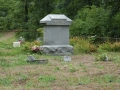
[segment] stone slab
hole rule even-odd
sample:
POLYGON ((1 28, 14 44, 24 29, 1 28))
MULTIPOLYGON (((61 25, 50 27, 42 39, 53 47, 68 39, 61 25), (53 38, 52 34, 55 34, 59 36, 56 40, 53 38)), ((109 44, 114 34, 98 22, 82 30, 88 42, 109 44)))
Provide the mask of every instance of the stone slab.
POLYGON ((41 18, 40 23, 43 23, 47 25, 69 25, 67 26, 71 25, 72 20, 70 19, 66 16, 62 14, 50 14, 48 15, 42 19, 41 18))
POLYGON ((13 47, 20 47, 20 42, 13 42, 13 47))
POLYGON ((73 46, 67 45, 42 45, 44 46, 40 46, 40 49, 43 54, 47 54, 56 55, 69 55, 73 54, 73 46))

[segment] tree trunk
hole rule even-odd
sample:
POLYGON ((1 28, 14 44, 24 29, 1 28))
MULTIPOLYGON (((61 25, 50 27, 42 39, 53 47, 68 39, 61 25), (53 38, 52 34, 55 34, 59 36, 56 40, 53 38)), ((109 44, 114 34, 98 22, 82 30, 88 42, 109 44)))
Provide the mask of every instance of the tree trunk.
POLYGON ((25 0, 25 21, 27 24, 28 20, 28 2, 29 1, 25 0))

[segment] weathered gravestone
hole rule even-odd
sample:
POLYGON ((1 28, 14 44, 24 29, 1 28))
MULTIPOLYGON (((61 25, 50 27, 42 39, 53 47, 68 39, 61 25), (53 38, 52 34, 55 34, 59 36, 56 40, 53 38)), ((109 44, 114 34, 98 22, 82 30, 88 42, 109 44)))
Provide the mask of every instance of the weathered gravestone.
POLYGON ((41 48, 43 53, 48 54, 59 55, 63 55, 72 54, 73 52, 73 46, 70 46, 69 43, 69 27, 71 24, 72 20, 65 16, 66 15, 60 14, 50 14, 48 15, 41 20, 40 19, 40 23, 44 24, 44 29, 43 44, 45 45, 39 47, 41 48))

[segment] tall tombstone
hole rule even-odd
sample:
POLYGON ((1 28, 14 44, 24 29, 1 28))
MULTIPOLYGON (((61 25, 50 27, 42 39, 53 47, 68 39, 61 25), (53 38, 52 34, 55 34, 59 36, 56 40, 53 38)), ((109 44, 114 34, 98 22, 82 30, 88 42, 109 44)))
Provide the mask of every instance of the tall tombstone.
POLYGON ((64 15, 62 14, 50 14, 48 15, 41 20, 40 19, 40 23, 44 24, 44 31, 43 42, 43 46, 40 46, 41 50, 42 48, 42 53, 49 54, 57 55, 61 55, 72 54, 73 52, 73 46, 69 45, 69 26, 70 26, 72 22, 73 21, 64 15))

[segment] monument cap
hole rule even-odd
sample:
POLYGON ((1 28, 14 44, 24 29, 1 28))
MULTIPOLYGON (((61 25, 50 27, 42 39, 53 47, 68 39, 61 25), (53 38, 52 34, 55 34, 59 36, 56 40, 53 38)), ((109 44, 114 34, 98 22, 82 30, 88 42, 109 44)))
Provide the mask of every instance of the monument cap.
POLYGON ((71 25, 72 20, 70 19, 66 16, 62 14, 48 14, 48 15, 44 17, 44 18, 40 20, 40 24, 41 23, 48 25, 71 25))

